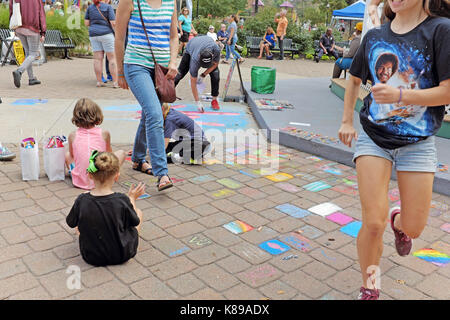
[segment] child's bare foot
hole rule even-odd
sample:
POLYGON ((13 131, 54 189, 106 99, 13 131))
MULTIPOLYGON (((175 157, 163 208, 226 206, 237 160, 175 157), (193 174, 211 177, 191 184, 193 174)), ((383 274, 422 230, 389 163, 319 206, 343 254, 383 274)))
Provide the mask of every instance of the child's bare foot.
POLYGON ((262 59, 262 56, 258 56, 257 59, 262 59))

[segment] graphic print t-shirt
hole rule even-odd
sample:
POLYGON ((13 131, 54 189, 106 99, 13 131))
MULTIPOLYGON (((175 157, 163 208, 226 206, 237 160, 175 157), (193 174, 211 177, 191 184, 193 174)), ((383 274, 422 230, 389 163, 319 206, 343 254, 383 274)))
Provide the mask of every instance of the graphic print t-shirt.
MULTIPOLYGON (((351 74, 361 79, 364 84, 368 80, 372 80, 372 86, 381 82, 396 88, 419 90, 438 86, 440 82, 450 78, 450 19, 429 17, 410 32, 401 35, 394 33, 390 27, 390 23, 385 24, 378 28, 371 29, 363 39, 361 45, 354 58, 350 70, 351 74)), ((394 149, 423 140, 437 132, 441 126, 444 115, 444 106, 428 107, 417 105, 377 104, 370 93, 364 100, 364 105, 360 112, 360 121, 364 130, 376 144, 383 148, 394 149)))

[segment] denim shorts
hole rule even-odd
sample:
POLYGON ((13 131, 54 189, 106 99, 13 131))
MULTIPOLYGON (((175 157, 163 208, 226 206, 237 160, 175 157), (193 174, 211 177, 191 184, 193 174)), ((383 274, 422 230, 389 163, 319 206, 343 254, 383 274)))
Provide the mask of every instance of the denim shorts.
POLYGON ((114 52, 114 39, 115 41, 114 34, 110 33, 105 35, 99 36, 89 37, 91 44, 93 53, 94 52, 102 51, 107 52, 114 52))
POLYGON ((431 136, 424 140, 395 149, 387 149, 379 147, 362 129, 355 146, 355 152, 353 158, 353 163, 360 156, 375 156, 384 158, 392 162, 396 171, 434 172, 436 172, 437 162, 437 154, 435 144, 435 137, 431 136))

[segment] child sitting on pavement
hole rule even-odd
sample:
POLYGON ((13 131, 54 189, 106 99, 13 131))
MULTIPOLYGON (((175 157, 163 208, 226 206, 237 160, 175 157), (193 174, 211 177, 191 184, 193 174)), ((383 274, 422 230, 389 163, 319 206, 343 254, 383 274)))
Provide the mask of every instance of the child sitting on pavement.
POLYGON ((94 151, 88 161, 89 165, 87 169, 89 177, 95 183, 95 188, 89 192, 79 195, 66 219, 68 226, 72 228, 78 227, 80 252, 83 259, 89 264, 96 266, 116 265, 124 263, 135 256, 137 251, 140 227, 143 215, 142 211, 136 207, 136 199, 145 193, 145 185, 141 183, 135 187, 133 184, 126 195, 122 193, 113 192, 112 187, 118 181, 120 174, 119 159, 112 153, 94 151))
MULTIPOLYGON (((103 130, 97 126, 103 122, 103 114, 101 108, 93 101, 87 98, 82 98, 77 102, 73 111, 72 123, 79 128, 70 134, 68 138, 69 150, 66 154, 66 164, 72 179, 73 185, 79 188, 90 190, 94 187, 93 181, 89 179, 86 170, 89 164, 89 156, 93 150, 112 152, 110 134, 107 130, 103 130)), ((118 157, 120 167, 125 159, 125 153, 122 149, 113 153, 118 157)))
POLYGON ((164 103, 162 106, 164 121, 164 132, 166 151, 168 162, 181 162, 181 158, 185 164, 195 164, 200 163, 204 156, 210 149, 210 143, 206 138, 203 131, 197 123, 193 120, 184 114, 176 110, 171 108, 169 104, 164 103), (170 139, 176 140, 171 142, 170 139), (183 151, 187 151, 184 154, 183 151))

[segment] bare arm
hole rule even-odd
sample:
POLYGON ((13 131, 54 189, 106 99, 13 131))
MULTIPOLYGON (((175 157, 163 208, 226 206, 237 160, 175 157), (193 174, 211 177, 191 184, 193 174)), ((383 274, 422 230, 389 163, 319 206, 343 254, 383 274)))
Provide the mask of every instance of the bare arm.
POLYGON ((199 99, 197 87, 197 77, 195 77, 191 76, 191 88, 193 96, 195 101, 199 101, 199 99))
POLYGON ((84 22, 85 26, 89 27, 90 25, 90 20, 84 20, 84 22))
POLYGON ((353 125, 354 111, 355 106, 358 95, 361 82, 362 80, 352 75, 351 74, 345 91, 344 102, 344 108, 341 126, 339 130, 339 137, 340 141, 349 147, 351 146, 352 139, 357 139, 357 135, 353 125))
POLYGON ((133 10, 133 4, 132 0, 121 0, 117 9, 117 13, 115 31, 115 53, 117 64, 117 69, 119 78, 123 78, 124 71, 123 60, 124 60, 125 40, 126 32, 131 13, 133 10))
POLYGON ((174 10, 171 21, 170 38, 170 61, 168 66, 169 70, 166 76, 169 79, 173 79, 176 77, 177 73, 177 69, 176 65, 177 57, 179 49, 177 23, 178 19, 177 18, 177 14, 176 1, 174 1, 174 10))
MULTIPOLYGON (((439 86, 427 89, 417 90, 406 89, 402 90, 401 105, 416 105, 432 107, 435 106, 440 106, 450 104, 450 79, 441 82, 439 86)), ((372 93, 376 103, 387 104, 397 103, 400 98, 400 89, 384 84, 376 84, 372 89, 372 93)))
POLYGON ((75 131, 70 133, 68 138, 69 150, 70 155, 73 160, 73 142, 75 138, 76 133, 75 131))
POLYGON ((211 73, 213 71, 217 68, 219 63, 218 62, 214 62, 211 67, 210 67, 206 70, 203 72, 202 77, 204 77, 211 73))
POLYGON ((106 151, 108 152, 112 152, 111 141, 111 137, 109 131, 105 130, 102 130, 102 136, 106 144, 106 151))

